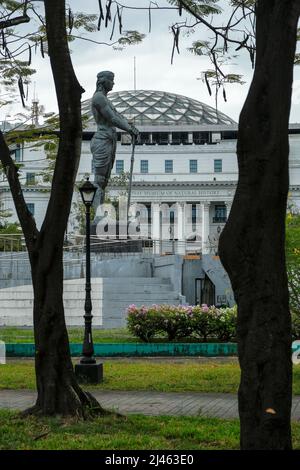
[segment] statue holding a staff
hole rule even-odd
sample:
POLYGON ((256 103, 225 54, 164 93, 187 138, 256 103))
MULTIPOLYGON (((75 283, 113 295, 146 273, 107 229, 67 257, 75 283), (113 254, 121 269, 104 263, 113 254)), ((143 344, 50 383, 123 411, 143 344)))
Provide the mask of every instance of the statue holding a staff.
POLYGON ((108 92, 111 91, 114 85, 114 74, 109 71, 98 72, 97 78, 96 91, 93 96, 91 109, 95 120, 97 124, 97 130, 91 141, 91 150, 93 157, 92 166, 95 177, 94 182, 98 189, 96 193, 93 205, 96 212, 99 205, 103 203, 105 191, 114 164, 116 151, 117 137, 116 127, 126 131, 132 136, 134 142, 139 133, 138 129, 129 123, 127 119, 117 112, 107 97, 108 92))

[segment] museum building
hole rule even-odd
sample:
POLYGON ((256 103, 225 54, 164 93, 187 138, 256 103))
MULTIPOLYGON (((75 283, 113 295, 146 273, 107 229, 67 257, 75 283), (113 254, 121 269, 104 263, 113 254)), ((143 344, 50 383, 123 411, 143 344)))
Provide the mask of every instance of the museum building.
MULTIPOLYGON (((136 145, 131 198, 132 206, 131 214, 137 225, 139 216, 148 223, 146 231, 136 232, 136 236, 157 241, 166 240, 180 242, 177 247, 180 254, 191 252, 204 253, 216 253, 218 238, 229 214, 237 183, 238 173, 236 152, 237 132, 237 123, 226 115, 203 103, 188 97, 166 92, 147 90, 111 92, 108 96, 115 109, 139 129, 140 134, 136 145)), ((33 214, 39 227, 42 223, 50 193, 50 185, 42 181, 41 174, 47 163, 44 151, 40 148, 34 149, 25 143, 12 149, 16 162, 21 163, 21 179, 25 197, 29 209, 33 214)), ((112 173, 111 183, 108 188, 109 196, 113 198, 124 193, 124 179, 122 185, 120 176, 129 172, 132 152, 131 137, 126 133, 118 129, 118 139, 116 157, 112 173)), ((290 150, 290 204, 300 208, 300 124, 291 124, 289 132, 290 150)), ((90 110, 90 99, 82 102, 82 113, 86 116, 83 136, 81 160, 77 177, 78 182, 92 173, 92 157, 90 149, 90 141, 97 128, 90 110)), ((0 201, 2 209, 12 210, 11 222, 17 218, 7 181, 3 180, 0 185, 0 201)), ((68 234, 75 233, 78 228, 73 214, 70 215, 68 234)), ((79 196, 75 192, 74 199, 79 196)))

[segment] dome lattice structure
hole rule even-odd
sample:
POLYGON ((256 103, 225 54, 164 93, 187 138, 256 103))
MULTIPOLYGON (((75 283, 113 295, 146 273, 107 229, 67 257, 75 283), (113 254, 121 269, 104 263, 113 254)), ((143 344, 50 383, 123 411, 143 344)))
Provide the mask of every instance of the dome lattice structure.
MULTIPOLYGON (((108 97, 118 112, 136 125, 159 125, 195 125, 212 124, 210 125, 223 124, 228 125, 237 124, 231 118, 210 106, 196 100, 184 96, 166 92, 150 90, 133 90, 109 93, 108 97)), ((90 110, 91 104, 91 100, 87 100, 82 103, 82 108, 83 114, 88 114, 88 122, 93 122, 93 117, 90 110)))

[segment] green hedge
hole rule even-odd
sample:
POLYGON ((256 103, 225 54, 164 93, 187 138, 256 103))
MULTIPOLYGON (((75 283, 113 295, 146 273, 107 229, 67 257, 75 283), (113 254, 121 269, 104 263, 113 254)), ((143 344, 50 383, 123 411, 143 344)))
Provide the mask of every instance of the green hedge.
POLYGON ((216 339, 222 342, 228 342, 234 340, 236 335, 237 310, 236 307, 230 308, 224 308, 208 307, 207 305, 195 306, 153 305, 150 307, 130 305, 127 309, 127 325, 130 332, 137 337, 146 342, 150 342, 154 336, 165 334, 170 341, 189 337, 194 337, 200 341, 206 342, 210 339, 216 339))
MULTIPOLYGON (((213 306, 209 307, 204 304, 201 306, 184 306, 162 305, 153 305, 150 307, 131 305, 127 308, 127 325, 130 332, 135 336, 146 342, 150 342, 154 337, 163 335, 167 337, 169 341, 179 339, 183 339, 187 337, 196 339, 203 342, 210 340, 216 340, 222 342, 228 342, 236 340, 237 311, 237 307, 227 308, 217 308, 213 306)), ((293 340, 300 340, 300 316, 299 312, 292 312, 292 334, 293 340)))

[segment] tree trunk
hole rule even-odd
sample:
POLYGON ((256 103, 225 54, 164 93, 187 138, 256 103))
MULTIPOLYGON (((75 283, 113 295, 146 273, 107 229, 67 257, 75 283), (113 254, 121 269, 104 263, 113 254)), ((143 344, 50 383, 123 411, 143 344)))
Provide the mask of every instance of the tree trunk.
POLYGON ((246 101, 240 116, 237 148, 239 171, 238 185, 229 219, 220 238, 220 258, 230 278, 238 307, 238 352, 241 371, 241 380, 238 394, 242 449, 292 449, 290 424, 292 389, 291 326, 285 258, 285 224, 287 197, 289 186, 288 161, 288 131, 297 25, 300 6, 300 0, 258 0, 257 5, 257 52, 254 76, 246 101))
POLYGON ((48 50, 58 103, 60 122, 59 146, 52 183, 51 193, 44 222, 39 232, 33 217, 27 208, 18 176, 18 169, 11 157, 8 146, 0 130, 0 159, 8 179, 14 202, 24 235, 30 259, 34 294, 34 330, 36 350, 36 374, 38 398, 35 406, 26 413, 73 415, 85 416, 90 411, 104 412, 96 400, 88 392, 83 392, 77 383, 74 373, 70 355, 68 337, 64 318, 63 297, 63 242, 69 214, 81 150, 82 129, 81 114, 81 97, 83 90, 76 78, 70 57, 66 29, 66 15, 65 0, 44 0, 48 50))
MULTIPOLYGON (((40 231, 31 245, 27 242, 31 266, 34 295, 34 328, 36 351, 36 376, 38 397, 35 407, 27 412, 49 415, 53 414, 85 416, 90 411, 104 412, 96 400, 78 386, 74 373, 70 355, 68 338, 64 315, 63 300, 63 244, 80 156, 82 131, 81 114, 81 95, 83 90, 77 80, 70 57, 66 32, 65 13, 65 0, 44 0, 48 49, 58 103, 60 120, 60 135, 58 151, 52 184, 51 194, 45 218, 40 231)), ((30 240, 28 233, 24 230, 26 241, 30 240)))
POLYGON ((89 414, 104 412, 96 400, 88 393, 83 391, 77 383, 74 373, 70 354, 68 336, 65 321, 62 297, 63 293, 63 269, 62 258, 59 253, 51 257, 51 265, 47 265, 48 256, 44 253, 53 247, 44 244, 43 248, 31 258, 32 275, 34 294, 34 329, 36 353, 35 362, 37 389, 38 395, 36 405, 24 413, 33 414, 51 415, 55 414, 85 417, 89 414))

